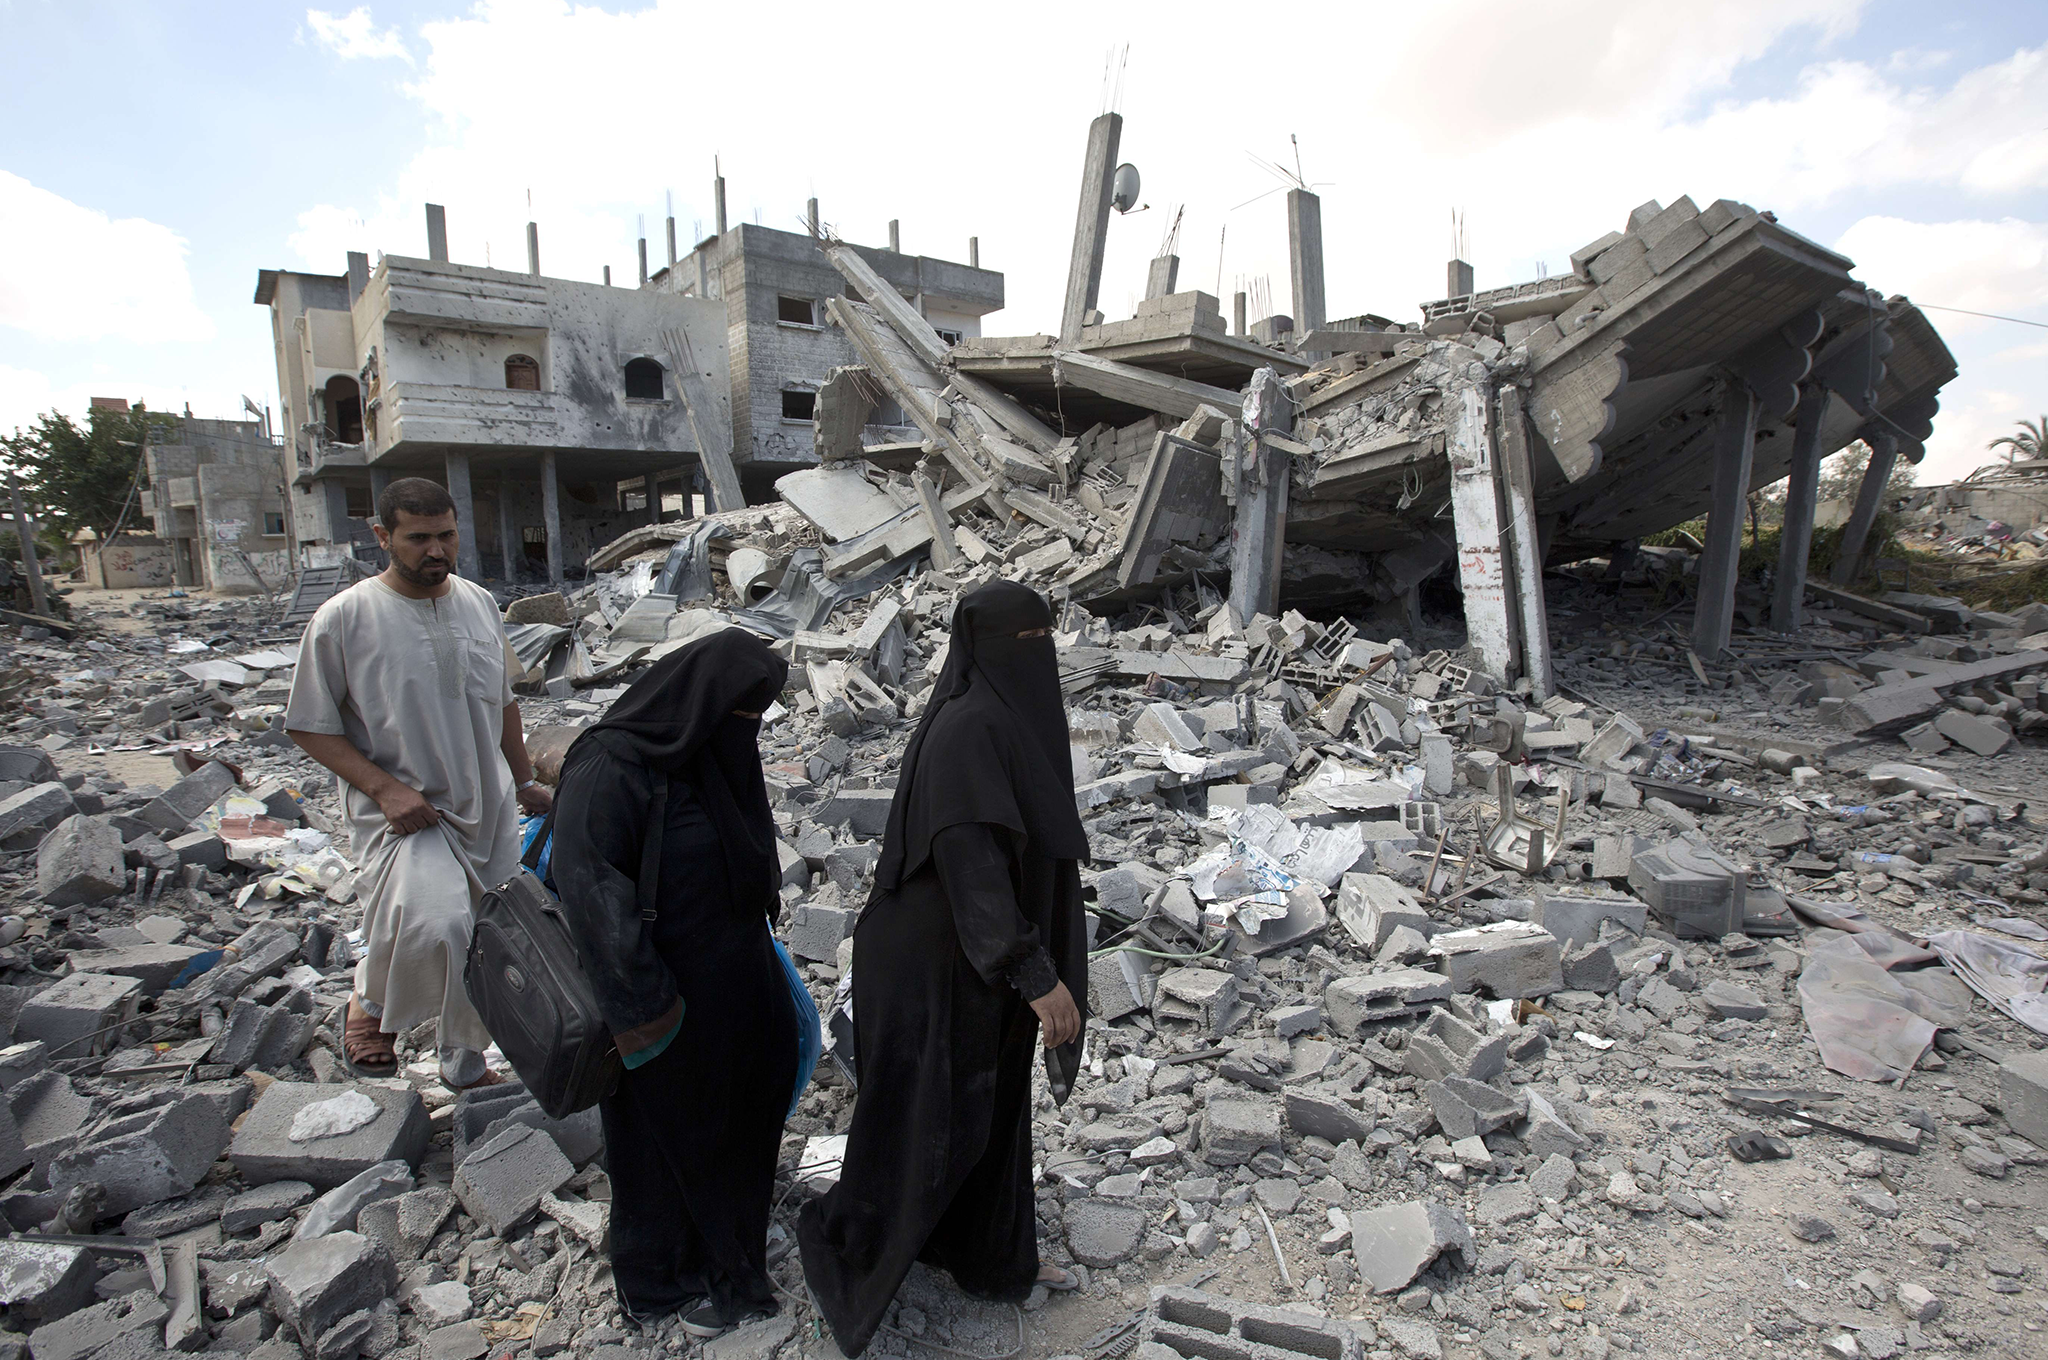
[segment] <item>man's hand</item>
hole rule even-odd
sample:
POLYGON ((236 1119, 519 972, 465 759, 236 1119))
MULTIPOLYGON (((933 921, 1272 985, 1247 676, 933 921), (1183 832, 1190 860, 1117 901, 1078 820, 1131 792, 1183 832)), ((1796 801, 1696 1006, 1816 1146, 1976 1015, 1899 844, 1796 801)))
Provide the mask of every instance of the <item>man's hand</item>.
POLYGON ((400 835, 411 835, 437 823, 440 815, 420 792, 394 779, 388 789, 376 795, 376 800, 393 832, 400 835))
POLYGON ((522 811, 528 815, 538 816, 546 813, 552 808, 552 793, 544 786, 536 783, 518 790, 516 796, 518 804, 522 811))
POLYGON ((1073 997, 1062 981, 1051 991, 1029 1003, 1039 1019, 1043 1034, 1043 1042, 1046 1048, 1058 1047, 1077 1038, 1082 1030, 1082 1018, 1073 997))

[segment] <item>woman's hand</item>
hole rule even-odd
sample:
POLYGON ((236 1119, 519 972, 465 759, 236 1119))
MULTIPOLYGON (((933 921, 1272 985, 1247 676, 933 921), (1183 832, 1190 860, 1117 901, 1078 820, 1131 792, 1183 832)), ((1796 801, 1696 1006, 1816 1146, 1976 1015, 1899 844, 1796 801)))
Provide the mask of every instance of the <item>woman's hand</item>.
POLYGON ((1062 981, 1051 991, 1029 1003, 1040 1021, 1045 1048, 1054 1048, 1070 1042, 1079 1036, 1082 1028, 1082 1018, 1073 997, 1062 981))

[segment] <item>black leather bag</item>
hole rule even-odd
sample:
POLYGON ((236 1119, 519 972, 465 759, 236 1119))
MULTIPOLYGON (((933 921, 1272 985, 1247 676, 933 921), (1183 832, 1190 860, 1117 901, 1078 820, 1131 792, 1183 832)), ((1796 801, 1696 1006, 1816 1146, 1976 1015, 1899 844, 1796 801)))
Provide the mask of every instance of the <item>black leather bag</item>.
MULTIPOLYGON (((624 1067, 581 961, 561 903, 534 872, 542 852, 551 841, 553 813, 526 853, 521 873, 486 894, 478 909, 464 974, 465 989, 492 1037, 526 1087, 549 1116, 559 1119, 592 1106, 615 1090, 624 1067)), ((642 918, 654 919, 667 781, 658 782, 637 886, 642 918)))

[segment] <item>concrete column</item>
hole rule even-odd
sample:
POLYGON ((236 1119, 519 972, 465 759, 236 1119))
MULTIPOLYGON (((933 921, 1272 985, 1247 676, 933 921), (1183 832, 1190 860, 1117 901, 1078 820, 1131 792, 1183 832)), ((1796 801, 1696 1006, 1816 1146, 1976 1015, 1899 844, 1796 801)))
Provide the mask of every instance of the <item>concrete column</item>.
POLYGON ((373 467, 369 471, 372 506, 372 519, 376 519, 375 503, 393 479, 391 473, 385 469, 373 467))
POLYGON ((1866 437, 1872 452, 1849 519, 1845 525, 1830 579, 1834 585, 1845 588, 1855 580, 1857 565, 1863 554, 1868 536, 1882 503, 1884 489, 1894 469, 1898 452, 1897 437, 1888 432, 1866 437))
POLYGON ((367 285, 370 267, 367 252, 347 252, 347 261, 348 295, 351 306, 367 285))
POLYGON ((1535 514, 1534 478, 1521 389, 1506 383, 1498 390, 1498 452, 1507 513, 1508 538, 1517 607, 1515 613, 1521 644, 1521 673, 1530 679, 1533 697, 1540 701, 1552 696, 1554 685, 1542 574, 1548 530, 1535 514))
POLYGON ((540 277, 541 273, 539 252, 537 223, 529 221, 526 228, 528 263, 527 273, 535 278, 540 277))
POLYGON ((1771 615, 1773 630, 1796 633, 1802 625, 1803 601, 1816 510, 1821 424, 1828 402, 1828 389, 1816 382, 1803 387, 1798 407, 1771 615))
POLYGON ((448 492, 455 503, 459 528, 458 573, 473 581, 479 580, 482 574, 478 531, 470 473, 470 462, 468 454, 451 452, 445 455, 445 469, 448 492))
POLYGON ((551 451, 542 453, 541 481, 548 581, 559 586, 563 580, 563 551, 559 488, 557 474, 557 455, 551 451))
POLYGON ((1482 668, 1498 682, 1507 684, 1516 668, 1515 627, 1508 593, 1501 489, 1484 366, 1473 352, 1458 346, 1446 356, 1450 374, 1447 401, 1447 450, 1451 471, 1451 498, 1460 580, 1469 644, 1478 652, 1482 668))
POLYGON ((643 287, 647 284, 649 277, 646 237, 638 238, 637 249, 638 255, 639 285, 643 287))
POLYGON ((671 268, 676 264, 678 259, 676 229, 676 220, 672 214, 666 218, 666 229, 667 263, 671 268))
POLYGON ((324 539, 334 545, 347 545, 350 541, 346 485, 340 478, 319 478, 314 482, 315 492, 320 497, 319 508, 324 521, 324 539))
POLYGON ((1325 319, 1325 279, 1319 195, 1303 189, 1289 190, 1287 197, 1293 315, 1297 335, 1305 335, 1321 327, 1325 319))
POLYGON ((611 286, 611 269, 609 265, 604 265, 602 275, 603 285, 607 287, 611 286))
POLYGON ((1152 259, 1148 272, 1147 287, 1145 296, 1148 300, 1169 295, 1175 291, 1179 261, 1178 255, 1166 255, 1152 259))
POLYGON ((1289 435, 1293 427, 1293 408, 1277 370, 1264 366, 1256 372, 1248 390, 1246 409, 1252 413, 1240 426, 1232 549, 1231 609, 1240 625, 1260 613, 1277 616, 1291 473, 1291 454, 1266 444, 1261 434, 1289 435))
POLYGON ((1753 458, 1758 402, 1747 384, 1733 378, 1724 381, 1715 432, 1714 473, 1704 548, 1700 563, 1692 648, 1702 660, 1716 660, 1726 651, 1731 636, 1740 551, 1753 458))
POLYGON ((714 158, 715 173, 714 178, 714 201, 716 234, 721 237, 727 232, 726 182, 722 174, 717 172, 717 159, 714 158))
POLYGON ((517 559, 522 555, 522 546, 518 541, 512 507, 513 487, 509 480, 501 480, 497 493, 500 541, 503 577, 507 584, 517 583, 517 559))
POLYGON ((34 541, 34 527, 26 513, 24 501, 16 475, 9 471, 8 478, 14 515, 13 526, 16 533, 30 592, 32 611, 40 616, 50 617, 43 579, 34 541))
POLYGON ((970 268, 979 268, 978 237, 970 236, 968 244, 968 260, 970 268))
POLYGON ((900 225, 898 220, 892 219, 888 225, 888 249, 893 253, 900 253, 900 225))
POLYGON ((1447 265, 1447 298, 1466 297, 1474 292, 1474 271, 1472 265, 1460 259, 1453 259, 1447 265))
POLYGON ((449 262, 444 206, 430 203, 426 205, 426 221, 429 259, 433 261, 449 262))
POLYGON ((1086 314, 1097 306, 1122 120, 1119 114, 1112 113, 1099 116, 1090 127, 1074 237, 1063 305, 1061 340, 1070 344, 1078 341, 1086 314))
POLYGON ((649 474, 642 479, 643 492, 646 502, 646 509, 649 524, 659 524, 661 520, 661 511, 658 474, 649 474))
POLYGON ((1246 292, 1238 291, 1233 295, 1233 325, 1232 334, 1242 338, 1247 335, 1247 311, 1248 301, 1246 292))

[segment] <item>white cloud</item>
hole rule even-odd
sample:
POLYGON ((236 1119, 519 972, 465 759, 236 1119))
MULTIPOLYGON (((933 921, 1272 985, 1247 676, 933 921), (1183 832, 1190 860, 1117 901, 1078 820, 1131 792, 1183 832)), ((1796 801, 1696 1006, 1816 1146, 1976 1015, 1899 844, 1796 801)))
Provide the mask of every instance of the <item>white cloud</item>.
POLYGON ((397 58, 411 64, 413 59, 396 28, 377 31, 368 7, 356 7, 345 15, 338 16, 316 9, 308 9, 305 20, 321 44, 345 60, 362 58, 373 59, 397 58))
POLYGON ((0 170, 0 257, 15 263, 0 273, 0 323, 46 341, 93 341, 111 338, 145 342, 206 340, 215 335, 214 323, 196 304, 186 264, 186 241, 168 227, 139 218, 111 219, 104 213, 73 202, 0 170))

